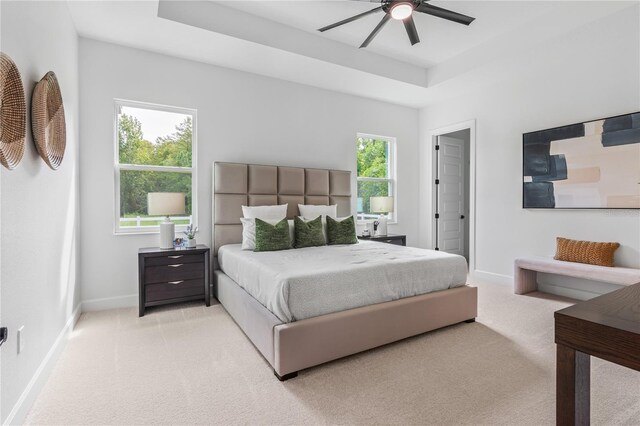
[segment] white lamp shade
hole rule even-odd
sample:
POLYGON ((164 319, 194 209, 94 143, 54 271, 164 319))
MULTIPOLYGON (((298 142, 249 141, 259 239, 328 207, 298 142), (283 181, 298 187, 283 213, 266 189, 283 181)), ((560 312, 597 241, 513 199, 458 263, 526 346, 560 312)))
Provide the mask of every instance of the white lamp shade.
POLYGON ((385 197, 370 197, 370 208, 371 212, 376 213, 389 213, 394 211, 394 198, 389 196, 385 197))
POLYGON ((185 194, 183 193, 155 192, 157 193, 148 193, 148 214, 153 216, 158 215, 165 216, 176 215, 185 213, 185 194))

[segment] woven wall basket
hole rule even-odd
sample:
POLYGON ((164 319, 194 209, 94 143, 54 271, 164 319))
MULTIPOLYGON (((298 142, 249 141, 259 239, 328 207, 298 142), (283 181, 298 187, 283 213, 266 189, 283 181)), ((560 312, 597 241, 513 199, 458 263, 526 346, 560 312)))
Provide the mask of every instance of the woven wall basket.
POLYGON ((20 74, 15 64, 8 55, 0 52, 0 163, 5 167, 9 169, 14 169, 20 162, 24 154, 26 133, 26 104, 24 91, 20 74))
POLYGON ((66 144, 66 127, 64 110, 62 97, 60 89, 55 73, 50 71, 39 81, 33 91, 31 111, 32 113, 31 124, 34 141, 39 154, 48 166, 54 170, 58 168, 62 162, 64 156, 66 144))

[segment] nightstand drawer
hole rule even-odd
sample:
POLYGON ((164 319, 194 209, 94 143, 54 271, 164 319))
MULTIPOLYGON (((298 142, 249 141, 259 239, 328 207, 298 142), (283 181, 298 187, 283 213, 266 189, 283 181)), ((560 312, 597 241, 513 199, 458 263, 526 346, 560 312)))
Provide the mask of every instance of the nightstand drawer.
POLYGON ((145 266, 157 266, 175 264, 202 263, 203 261, 203 254, 181 254, 177 255, 173 254, 165 256, 157 257, 150 257, 146 259, 145 266))
POLYGON ((359 239, 372 241, 390 244, 402 246, 406 246, 406 235, 395 234, 391 234, 386 236, 366 236, 368 237, 362 236, 358 237, 359 239))
POLYGON ((160 266, 150 266, 145 268, 145 285, 156 283, 165 283, 170 281, 189 280, 193 279, 204 278, 205 274, 205 268, 203 263, 175 263, 175 264, 160 266))
POLYGON ((385 239, 379 239, 375 241, 391 244, 403 246, 403 239, 399 238, 389 238, 385 239))
POLYGON ((153 302, 163 300, 180 298, 200 295, 204 296, 205 292, 204 280, 201 277, 200 279, 184 280, 180 280, 169 282, 145 285, 145 296, 147 302, 153 302))

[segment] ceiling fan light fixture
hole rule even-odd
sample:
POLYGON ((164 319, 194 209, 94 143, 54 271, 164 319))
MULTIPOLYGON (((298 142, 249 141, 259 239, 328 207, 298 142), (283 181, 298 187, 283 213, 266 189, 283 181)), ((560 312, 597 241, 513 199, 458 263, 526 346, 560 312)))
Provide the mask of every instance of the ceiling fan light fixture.
POLYGON ((390 10, 390 14, 393 19, 399 20, 403 20, 411 16, 414 9, 412 3, 408 2, 398 2, 392 6, 390 10))
POLYGON ((420 40, 413 16, 413 12, 427 14, 438 18, 469 26, 475 19, 475 18, 442 8, 428 4, 429 0, 360 0, 358 1, 376 2, 380 2, 381 5, 375 8, 318 29, 318 31, 323 32, 352 22, 378 12, 384 12, 382 19, 360 46, 360 48, 368 47, 371 42, 391 19, 402 21, 412 46, 420 42, 420 40))

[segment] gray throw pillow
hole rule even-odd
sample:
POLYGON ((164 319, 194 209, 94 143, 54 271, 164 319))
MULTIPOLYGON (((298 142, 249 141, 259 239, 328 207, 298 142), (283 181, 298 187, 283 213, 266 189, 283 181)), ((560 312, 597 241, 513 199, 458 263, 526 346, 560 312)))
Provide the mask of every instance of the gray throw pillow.
POLYGON ((296 248, 312 247, 317 246, 322 246, 326 244, 323 232, 322 216, 318 216, 316 219, 306 222, 298 217, 294 217, 294 231, 295 235, 294 246, 296 248))
POLYGON ((255 222, 256 227, 255 252, 284 250, 291 248, 291 244, 289 232, 289 227, 287 219, 284 219, 274 225, 272 225, 256 217, 255 222))
POLYGON ((351 216, 341 221, 338 221, 328 216, 326 217, 327 225, 327 244, 331 245, 344 244, 353 244, 358 243, 356 232, 354 217, 351 216))

